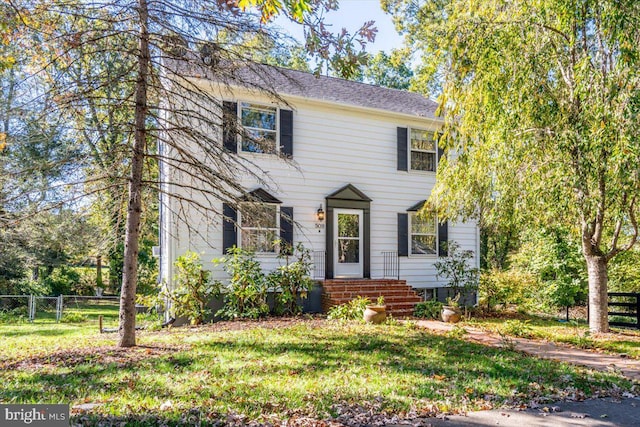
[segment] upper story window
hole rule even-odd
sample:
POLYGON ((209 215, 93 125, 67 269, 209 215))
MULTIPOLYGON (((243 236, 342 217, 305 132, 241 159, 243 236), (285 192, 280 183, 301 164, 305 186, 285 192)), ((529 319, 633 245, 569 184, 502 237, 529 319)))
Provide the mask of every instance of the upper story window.
POLYGON ((276 242, 279 238, 280 224, 279 205, 275 204, 257 203, 243 203, 240 218, 240 240, 242 248, 257 253, 274 253, 277 251, 276 242))
POLYGON ((436 172, 437 162, 437 146, 434 132, 417 129, 411 129, 410 134, 410 164, 411 170, 436 172))
POLYGON ((437 221, 435 213, 424 215, 420 215, 416 212, 410 212, 410 228, 411 250, 411 255, 436 255, 437 253, 438 230, 437 225, 437 221))
POLYGON ((277 108, 259 104, 249 103, 241 103, 240 108, 241 124, 244 130, 241 143, 241 150, 245 152, 262 153, 272 154, 278 152, 277 135, 277 108))

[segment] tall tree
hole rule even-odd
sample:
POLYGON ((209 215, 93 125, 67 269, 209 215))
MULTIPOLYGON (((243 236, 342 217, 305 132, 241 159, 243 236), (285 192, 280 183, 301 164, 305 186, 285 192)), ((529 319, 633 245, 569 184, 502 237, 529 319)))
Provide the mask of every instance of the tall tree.
MULTIPOLYGON (((176 196, 171 190, 174 185, 186 186, 189 192, 179 196, 179 202, 188 203, 207 215, 216 214, 213 199, 235 204, 244 190, 238 182, 239 173, 253 175, 261 179, 260 171, 241 162, 231 153, 225 150, 218 131, 221 121, 220 100, 213 91, 204 90, 194 79, 194 70, 225 84, 250 85, 277 98, 269 77, 253 62, 250 46, 238 44, 237 40, 250 40, 251 37, 222 38, 228 34, 252 34, 265 33, 264 23, 277 13, 284 13, 299 22, 318 22, 307 17, 327 8, 337 8, 337 2, 330 0, 291 0, 283 3, 278 0, 201 1, 197 0, 118 1, 44 0, 22 2, 15 0, 13 5, 25 28, 30 30, 40 47, 37 60, 43 72, 56 65, 56 80, 52 87, 56 104, 49 110, 51 114, 68 116, 77 110, 78 104, 90 107, 89 99, 109 113, 116 107, 126 119, 120 121, 126 156, 121 158, 127 175, 116 177, 128 185, 120 311, 119 347, 135 346, 135 301, 140 231, 144 194, 149 189, 166 193, 169 197, 176 196), (87 75, 86 81, 78 78, 77 62, 87 60, 89 69, 93 70, 92 58, 101 58, 106 49, 128 66, 121 72, 103 72, 87 75), (154 180, 151 172, 158 159, 187 175, 192 183, 174 182, 171 176, 164 176, 165 182, 154 180), (105 92, 105 87, 118 87, 119 82, 130 83, 120 91, 105 92), (84 20, 92 22, 92 26, 76 25, 84 20), (252 7, 258 12, 257 16, 247 10, 252 7), (254 78, 247 81, 247 70, 254 78), (179 74, 176 67, 188 72, 179 74)), ((315 51, 333 55, 346 69, 360 60, 363 52, 355 47, 333 44, 343 38, 332 39, 325 31, 315 35, 314 41, 329 40, 315 46, 315 51)), ((86 192, 87 182, 95 183, 91 191, 100 191, 114 184, 103 176, 90 176, 85 169, 81 187, 86 192)), ((375 31, 369 23, 363 31, 366 37, 373 37, 375 31)), ((97 132, 96 123, 86 125, 86 129, 97 132)), ((82 131, 85 126, 79 126, 75 131, 82 131)))
POLYGON ((71 246, 63 242, 79 223, 67 220, 69 211, 48 212, 45 208, 54 208, 70 196, 60 182, 64 177, 74 175, 74 170, 70 165, 78 159, 78 152, 74 143, 68 136, 62 118, 47 115, 46 110, 54 101, 48 92, 36 89, 45 81, 42 75, 29 75, 25 67, 33 51, 23 37, 24 31, 19 25, 19 18, 6 3, 0 6, 0 27, 2 31, 0 70, 0 225, 2 237, 0 245, 0 281, 5 282, 6 289, 15 289, 15 285, 26 278, 28 266, 35 273, 40 265, 53 267, 71 255, 71 246), (33 94, 41 100, 36 104, 29 104, 26 100, 33 94), (65 234, 56 231, 63 222, 67 224, 65 234))
POLYGON ((374 55, 364 67, 362 72, 363 80, 368 83, 390 88, 405 90, 410 90, 414 76, 413 71, 408 63, 407 58, 409 53, 407 49, 393 49, 390 54, 381 51, 374 55))
POLYGON ((273 37, 263 34, 252 35, 251 40, 239 44, 243 45, 246 44, 252 46, 253 58, 255 62, 301 71, 310 72, 309 56, 302 45, 296 40, 284 38, 283 40, 275 40, 273 37))
POLYGON ((637 124, 640 110, 640 3, 632 0, 590 0, 492 1, 442 0, 420 3, 402 0, 389 0, 384 2, 421 55, 432 79, 440 79, 442 90, 440 102, 446 123, 441 143, 459 154, 443 162, 438 172, 439 183, 433 197, 444 213, 454 217, 458 212, 479 216, 476 199, 491 199, 493 211, 499 215, 503 200, 509 202, 519 222, 569 225, 580 237, 589 277, 590 330, 598 332, 608 331, 607 302, 607 266, 615 256, 633 247, 638 236, 638 198, 640 194, 640 128, 637 124), (470 188, 482 188, 483 194, 471 193, 470 188))
MULTIPOLYGON (((92 203, 96 206, 92 213, 103 221, 105 237, 97 250, 108 255, 110 276, 110 287, 116 291, 121 288, 124 245, 123 240, 127 193, 126 180, 128 145, 128 127, 132 113, 132 105, 122 103, 132 92, 134 82, 127 77, 133 68, 133 58, 123 56, 116 50, 109 49, 114 41, 124 44, 130 43, 125 35, 93 40, 88 56, 84 44, 78 44, 71 64, 57 63, 45 70, 54 91, 57 85, 62 84, 65 92, 73 94, 75 109, 66 111, 69 122, 74 123, 75 133, 83 148, 87 160, 85 174, 100 179, 85 184, 85 191, 99 190, 93 195, 92 203), (67 79, 59 79, 60 71, 66 75, 67 79), (87 95, 87 88, 91 88, 87 95)), ((108 31, 110 26, 108 13, 103 12, 100 21, 78 17, 68 23, 76 33, 99 30, 108 31)), ((158 195, 148 191, 143 194, 148 199, 158 195)))

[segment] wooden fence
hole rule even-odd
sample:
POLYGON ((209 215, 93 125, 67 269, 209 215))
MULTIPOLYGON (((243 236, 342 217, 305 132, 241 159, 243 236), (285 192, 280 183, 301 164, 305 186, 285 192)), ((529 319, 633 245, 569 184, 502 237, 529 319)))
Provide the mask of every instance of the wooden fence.
POLYGON ((635 328, 640 329, 640 293, 609 292, 608 295, 608 315, 611 317, 622 318, 622 320, 616 319, 610 320, 609 324, 613 326, 618 326, 635 328))

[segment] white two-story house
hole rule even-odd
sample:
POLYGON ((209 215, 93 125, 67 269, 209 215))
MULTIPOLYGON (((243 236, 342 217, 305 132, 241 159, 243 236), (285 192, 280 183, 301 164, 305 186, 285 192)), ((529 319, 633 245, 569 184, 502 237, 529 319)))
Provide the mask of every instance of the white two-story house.
MULTIPOLYGON (((268 179, 258 179, 250 174, 238 173, 238 180, 246 192, 247 202, 257 205, 245 211, 221 202, 214 207, 220 218, 200 224, 192 220, 189 229, 200 228, 199 233, 186 233, 176 213, 180 210, 167 198, 162 199, 161 238, 161 277, 167 284, 172 280, 174 259, 189 250, 199 252, 206 267, 212 269, 214 277, 224 279, 224 271, 210 263, 235 245, 255 252, 264 269, 268 271, 278 266, 276 238, 293 245, 300 243, 313 252, 314 278, 325 284, 325 294, 337 289, 342 295, 332 298, 325 297, 325 306, 365 292, 362 288, 369 284, 379 290, 404 284, 416 290, 423 290, 426 298, 439 295, 434 290, 447 283, 436 275, 434 263, 445 254, 444 243, 454 240, 464 249, 473 251, 478 265, 479 235, 476 223, 439 222, 435 215, 424 217, 416 215, 434 187, 439 159, 443 154, 434 135, 443 123, 435 115, 436 103, 418 94, 334 78, 263 66, 262 72, 267 74, 279 99, 239 84, 217 86, 205 77, 193 78, 205 90, 216 90, 223 118, 219 131, 219 143, 242 162, 255 165, 268 179), (354 286, 353 293, 345 292, 344 285, 354 286), (235 126, 243 130, 238 133, 229 131, 235 126)), ((179 177, 179 173, 161 165, 161 174, 179 177)), ((406 312, 408 307, 397 305, 398 312, 406 312)))

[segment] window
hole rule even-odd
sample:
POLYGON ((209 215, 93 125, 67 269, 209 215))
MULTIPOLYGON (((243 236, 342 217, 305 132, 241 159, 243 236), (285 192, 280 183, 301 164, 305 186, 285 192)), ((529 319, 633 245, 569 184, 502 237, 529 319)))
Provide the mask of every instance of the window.
POLYGON ((436 157, 437 155, 435 133, 417 129, 411 129, 410 136, 410 160, 411 170, 429 171, 434 172, 436 171, 436 157))
POLYGON ((414 255, 437 255, 437 221, 435 213, 426 216, 420 215, 416 212, 410 212, 410 224, 411 254, 414 255))
POLYGON ((421 301, 437 301, 437 288, 424 288, 420 289, 416 289, 415 291, 418 296, 423 300, 421 301))
POLYGON ((241 211, 240 231, 241 235, 240 242, 243 249, 259 253, 274 253, 277 249, 275 241, 279 239, 279 232, 280 228, 279 221, 279 210, 278 205, 274 204, 252 203, 243 203, 241 211))
POLYGON ((277 131, 276 127, 277 119, 277 108, 263 105, 247 103, 240 103, 241 124, 244 130, 242 137, 242 151, 247 152, 272 154, 277 152, 277 131))

